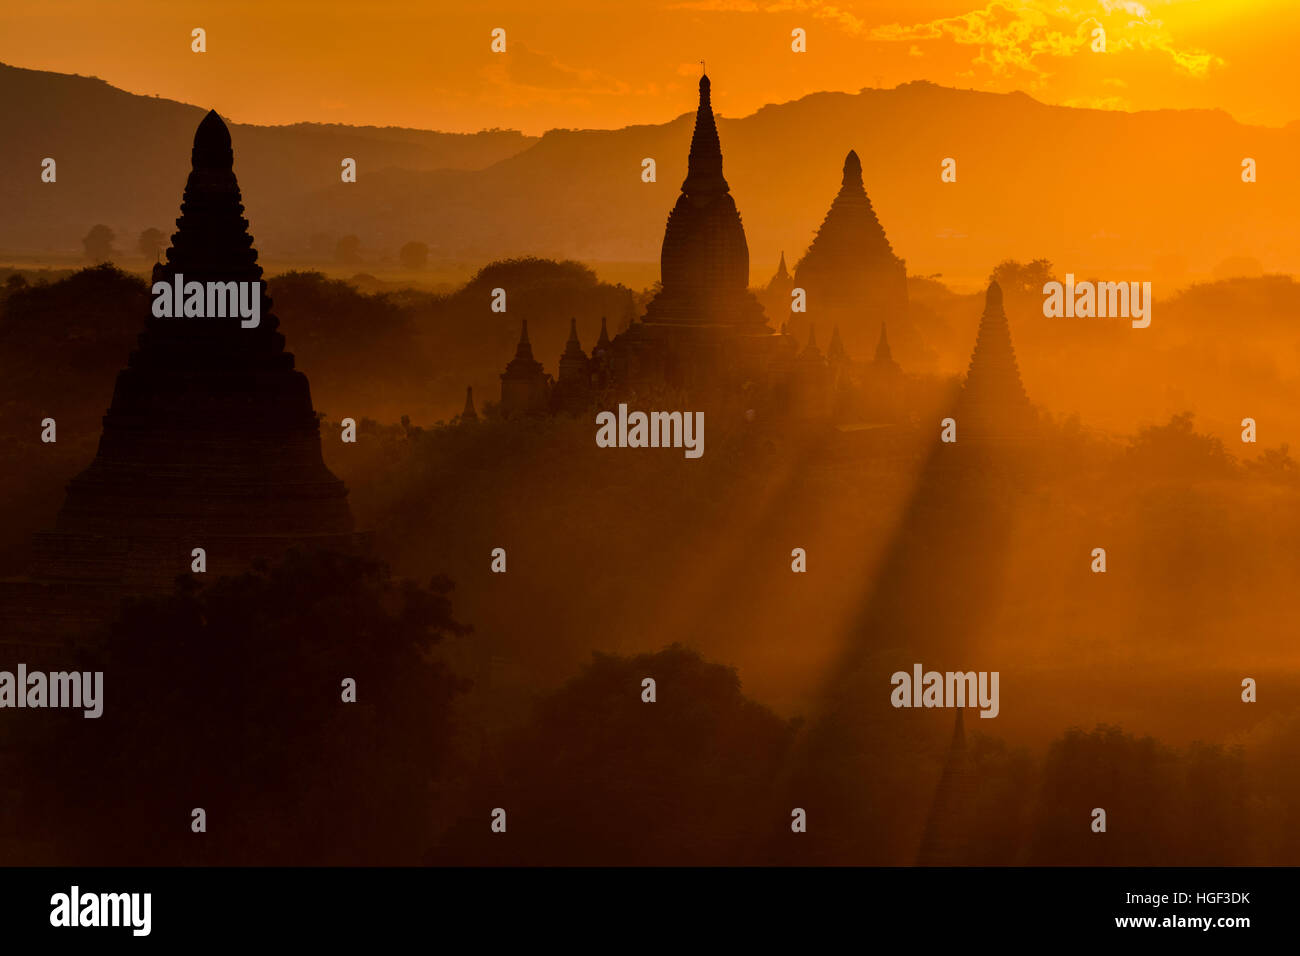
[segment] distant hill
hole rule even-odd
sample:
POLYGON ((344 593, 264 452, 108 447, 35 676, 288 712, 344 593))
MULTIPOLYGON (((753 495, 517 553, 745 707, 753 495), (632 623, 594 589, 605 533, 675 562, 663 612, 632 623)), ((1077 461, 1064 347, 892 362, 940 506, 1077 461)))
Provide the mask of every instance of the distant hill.
MULTIPOLYGON (((1176 284, 1215 274, 1222 262, 1257 262, 1264 271, 1300 272, 1300 123, 1277 129, 1242 125, 1221 111, 1118 112, 1043 105, 1026 95, 962 91, 917 81, 889 90, 816 94, 719 123, 727 176, 748 231, 753 284, 766 283, 783 249, 791 265, 804 252, 838 187, 844 154, 853 147, 861 157, 867 189, 896 252, 907 260, 909 272, 974 285, 1001 259, 1051 258, 1060 272, 1157 279, 1157 297, 1176 284), (1257 160, 1258 183, 1241 182, 1242 157, 1257 160), (957 159, 957 183, 940 182, 940 162, 957 159)), ((535 140, 510 131, 464 135, 341 126, 233 127, 238 171, 257 244, 269 256, 303 255, 313 234, 360 236, 363 262, 379 261, 413 238, 427 242, 435 259, 480 262, 521 254, 609 262, 657 262, 664 224, 685 172, 694 102, 664 102, 665 111, 682 111, 673 122, 607 131, 554 130, 535 140), (346 155, 359 160, 359 182, 341 184, 338 163, 346 155), (657 161, 657 183, 640 181, 644 157, 657 161)), ((98 80, 2 67, 0 71, 0 127, 15 148, 0 154, 0 251, 76 250, 88 226, 101 221, 134 235, 147 224, 171 231, 201 108, 121 92, 98 80), (40 158, 59 158, 58 189, 38 182, 40 158)))
MULTIPOLYGON (((19 253, 80 251, 80 240, 92 224, 102 222, 119 231, 118 248, 133 256, 138 232, 151 225, 171 234, 190 163, 189 151, 195 128, 209 108, 127 93, 95 78, 22 69, 0 64, 0 132, 6 147, 0 150, 0 250, 19 253), (57 160, 58 184, 40 183, 40 163, 47 156, 57 160)), ((340 182, 340 163, 345 156, 357 159, 362 183, 385 166, 415 172, 480 169, 525 149, 537 139, 512 130, 459 134, 399 128, 311 124, 265 127, 231 123, 239 179, 258 246, 290 252, 306 248, 309 237, 297 225, 314 192, 340 182)), ((418 229, 400 240, 419 239, 418 229)))

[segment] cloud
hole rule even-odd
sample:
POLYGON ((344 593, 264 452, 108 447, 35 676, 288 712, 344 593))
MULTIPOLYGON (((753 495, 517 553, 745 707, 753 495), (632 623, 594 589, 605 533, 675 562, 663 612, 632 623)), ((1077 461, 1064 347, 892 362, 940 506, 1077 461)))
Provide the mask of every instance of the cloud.
POLYGON ((688 10, 700 12, 743 13, 761 12, 771 14, 795 12, 807 14, 816 20, 830 20, 852 34, 862 34, 867 28, 865 21, 849 10, 818 0, 769 0, 763 3, 752 0, 682 0, 668 5, 667 9, 688 10))
POLYGON ((866 36, 875 41, 918 43, 943 40, 980 49, 971 62, 988 68, 995 75, 1004 76, 1022 72, 1041 78, 1050 75, 1047 60, 1084 54, 1091 55, 1092 31, 1097 25, 1105 29, 1107 56, 1122 51, 1158 52, 1167 56, 1179 70, 1196 77, 1204 76, 1211 68, 1224 65, 1223 59, 1205 50, 1180 47, 1163 22, 1153 17, 1145 6, 1132 0, 1096 0, 1078 7, 1056 0, 992 0, 984 7, 960 15, 911 24, 893 23, 876 25, 866 30, 866 36))
POLYGON ((570 66, 550 54, 536 51, 517 41, 512 41, 506 53, 500 57, 499 69, 494 77, 499 82, 529 89, 557 93, 570 93, 624 95, 630 91, 628 84, 600 71, 570 66))

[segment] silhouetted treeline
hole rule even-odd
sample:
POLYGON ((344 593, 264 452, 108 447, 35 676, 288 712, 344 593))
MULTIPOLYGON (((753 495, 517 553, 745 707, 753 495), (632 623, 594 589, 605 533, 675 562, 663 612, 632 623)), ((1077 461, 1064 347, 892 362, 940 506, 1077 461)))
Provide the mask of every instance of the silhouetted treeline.
POLYGON ((80 654, 78 667, 104 671, 103 715, 85 720, 80 712, 23 711, 27 840, 56 849, 56 859, 79 864, 347 864, 415 862, 434 835, 433 787, 450 744, 449 715, 453 698, 467 687, 433 656, 440 641, 469 633, 451 614, 450 582, 441 577, 424 586, 391 577, 385 565, 362 557, 317 552, 291 552, 281 564, 199 587, 194 578, 181 578, 171 597, 129 601, 96 652, 80 654), (194 832, 193 809, 205 810, 206 832, 194 832))

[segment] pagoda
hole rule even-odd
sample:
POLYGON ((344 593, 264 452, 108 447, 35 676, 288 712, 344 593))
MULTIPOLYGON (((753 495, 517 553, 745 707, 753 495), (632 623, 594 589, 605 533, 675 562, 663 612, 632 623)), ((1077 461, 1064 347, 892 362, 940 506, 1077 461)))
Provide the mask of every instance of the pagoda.
POLYGON ((545 373, 542 365, 534 357, 528 335, 527 320, 523 320, 520 337, 515 356, 507 365, 500 377, 502 385, 501 407, 502 413, 508 417, 547 411, 550 389, 550 377, 545 373))
POLYGON ((472 386, 467 386, 465 404, 459 419, 460 424, 469 424, 478 422, 479 418, 473 400, 472 386))
POLYGON ((571 327, 565 350, 560 357, 556 384, 551 394, 551 406, 554 411, 576 413, 585 410, 591 401, 592 360, 587 357, 581 346, 576 327, 576 319, 571 318, 571 327))
MULTIPOLYGON (((905 263, 895 255, 865 190, 860 159, 851 149, 844 160, 841 186, 807 252, 795 267, 794 285, 806 290, 810 312, 844 326, 849 347, 859 353, 865 350, 876 324, 889 318, 903 319, 908 303, 905 263)), ((794 314, 790 331, 801 335, 804 329, 797 327, 807 319, 794 314)))
POLYGON ((233 168, 231 137, 225 124, 214 110, 200 122, 193 141, 192 164, 167 258, 154 267, 154 281, 252 282, 261 298, 261 323, 242 328, 240 318, 148 318, 124 369, 118 374, 94 461, 69 483, 53 529, 36 535, 32 578, 48 585, 69 584, 105 597, 170 589, 178 575, 191 571, 193 550, 203 548, 207 574, 238 573, 260 559, 275 560, 294 544, 344 549, 364 546, 365 537, 354 533, 345 486, 322 461, 320 425, 306 376, 295 368, 265 288, 233 168))
POLYGON ((600 333, 592 353, 590 361, 591 379, 592 387, 598 391, 609 387, 611 377, 612 351, 610 338, 608 334, 606 317, 602 315, 600 333))
POLYGON ((795 286, 794 278, 787 269, 785 256, 782 251, 777 271, 762 292, 761 301, 769 316, 781 318, 781 325, 785 324, 791 311, 792 293, 795 286))
POLYGON ((1019 441, 1031 437, 1036 425, 1036 413, 1028 399, 1021 380, 999 284, 993 280, 987 288, 985 306, 969 368, 957 405, 958 443, 970 438, 985 441, 1019 441))
POLYGON ((955 725, 945 762, 924 829, 917 859, 917 865, 962 865, 968 858, 972 803, 976 783, 967 752, 963 723, 963 707, 956 709, 955 725))
POLYGON ((661 288, 647 307, 646 313, 613 341, 615 377, 626 384, 660 386, 699 392, 747 378, 759 379, 771 359, 778 335, 768 326, 761 304, 748 289, 749 252, 740 216, 723 173, 721 148, 710 96, 710 81, 706 74, 699 82, 699 100, 688 160, 688 170, 677 201, 668 218, 661 253, 661 288))
POLYGON ((861 372, 863 411, 874 422, 896 424, 904 417, 904 379, 901 367, 893 358, 885 324, 883 321, 873 361, 861 372))

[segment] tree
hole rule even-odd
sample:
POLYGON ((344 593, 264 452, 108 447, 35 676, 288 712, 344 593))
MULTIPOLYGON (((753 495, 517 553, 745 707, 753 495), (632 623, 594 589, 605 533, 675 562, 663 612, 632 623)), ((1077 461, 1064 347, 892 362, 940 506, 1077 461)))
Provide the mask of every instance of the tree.
POLYGON ((361 243, 360 239, 354 235, 348 235, 339 239, 335 248, 335 256, 338 263, 348 265, 355 265, 361 261, 360 251, 361 243))
POLYGON ((201 586, 182 576, 171 595, 126 602, 102 651, 114 690, 100 720, 32 723, 31 772, 41 783, 41 818, 79 859, 83 853, 120 863, 181 863, 200 858, 210 864, 352 864, 416 862, 433 835, 429 796, 450 740, 450 705, 466 686, 432 655, 443 638, 469 633, 451 614, 450 581, 436 577, 427 587, 391 576, 386 565, 361 556, 296 550, 278 563, 201 586), (203 807, 211 824, 199 850, 190 829, 190 809, 203 807), (347 701, 347 680, 355 681, 355 701, 347 701))
POLYGON ((118 254, 112 245, 117 235, 111 228, 103 224, 94 225, 83 239, 86 257, 96 263, 108 261, 118 254))
POLYGON ((399 252, 399 260, 404 268, 413 271, 423 269, 427 264, 429 250, 427 244, 417 241, 411 241, 402 246, 399 252))
POLYGON ((529 721, 502 741, 498 764, 481 777, 481 791, 468 798, 466 815, 448 834, 437 860, 561 865, 734 864, 760 861, 765 837, 789 810, 777 801, 772 787, 794 738, 795 726, 743 694, 734 669, 707 661, 679 644, 656 653, 629 657, 597 653, 582 673, 558 690, 539 699, 529 721), (486 808, 508 807, 508 823, 519 821, 507 845, 490 834, 486 808), (657 702, 644 701, 646 677, 657 680, 657 702))
POLYGON ((1234 470, 1234 460, 1227 452, 1221 440, 1214 436, 1197 433, 1194 428, 1194 413, 1187 411, 1173 415, 1167 424, 1148 426, 1140 430, 1129 446, 1125 467, 1151 477, 1175 477, 1186 480, 1227 477, 1234 470))
POLYGON ((1051 262, 1043 257, 1024 264, 1014 260, 1005 260, 996 266, 991 276, 1000 286, 1005 294, 1010 296, 1033 295, 1042 296, 1044 284, 1053 280, 1053 267, 1051 262))
POLYGON ((156 260, 166 246, 167 238, 161 230, 151 227, 142 231, 139 236, 137 247, 140 253, 147 259, 156 260))

